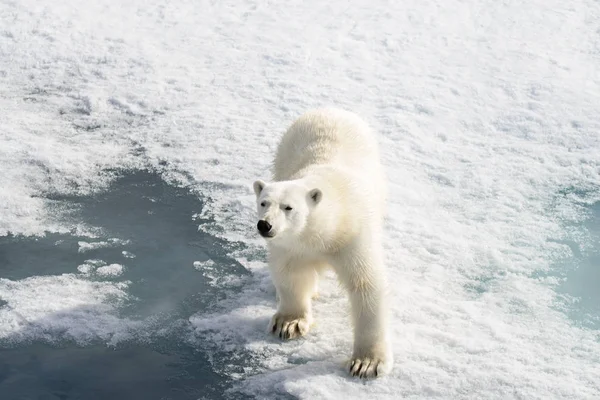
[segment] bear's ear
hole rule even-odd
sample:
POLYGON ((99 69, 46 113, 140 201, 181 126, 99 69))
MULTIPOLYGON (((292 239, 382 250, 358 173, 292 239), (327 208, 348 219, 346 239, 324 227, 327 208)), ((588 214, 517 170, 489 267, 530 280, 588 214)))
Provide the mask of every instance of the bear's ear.
POLYGON ((266 184, 264 181, 260 180, 256 180, 253 184, 253 188, 256 195, 257 196, 259 196, 262 191, 266 185, 266 184))
POLYGON ((314 204, 318 204, 321 201, 322 197, 322 192, 320 189, 316 188, 314 189, 312 189, 309 193, 309 195, 314 204))

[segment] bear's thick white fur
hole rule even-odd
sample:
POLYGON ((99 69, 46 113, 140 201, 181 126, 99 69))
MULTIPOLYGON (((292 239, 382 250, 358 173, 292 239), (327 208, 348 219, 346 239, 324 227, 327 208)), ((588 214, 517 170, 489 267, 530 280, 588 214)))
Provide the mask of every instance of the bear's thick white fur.
POLYGON ((267 183, 259 180, 254 183, 261 234, 266 237, 269 253, 269 267, 279 300, 278 309, 271 321, 269 330, 284 340, 306 335, 312 323, 311 300, 316 291, 320 270, 331 267, 349 294, 351 305, 354 333, 353 353, 348 365, 349 374, 367 378, 389 373, 393 363, 388 338, 388 316, 385 300, 385 277, 382 250, 382 226, 386 189, 384 173, 379 159, 377 140, 365 122, 353 113, 336 109, 322 109, 306 113, 294 122, 284 135, 278 147, 274 162, 273 182, 267 183))

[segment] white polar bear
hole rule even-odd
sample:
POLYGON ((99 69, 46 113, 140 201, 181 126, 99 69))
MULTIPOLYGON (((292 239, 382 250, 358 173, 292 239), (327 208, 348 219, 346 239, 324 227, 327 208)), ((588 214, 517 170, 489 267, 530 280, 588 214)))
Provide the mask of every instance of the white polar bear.
POLYGON ((311 300, 316 290, 320 270, 331 266, 350 295, 354 330, 354 345, 352 357, 348 364, 349 374, 366 378, 379 376, 390 371, 393 362, 388 339, 388 313, 385 301, 385 277, 382 252, 382 224, 386 190, 384 173, 380 163, 377 142, 366 123, 353 113, 335 109, 322 109, 303 114, 285 133, 278 147, 274 163, 274 182, 268 184, 260 180, 254 182, 259 220, 257 227, 260 234, 267 239, 270 270, 279 301, 278 309, 269 326, 271 332, 284 340, 306 335, 312 323, 311 300))

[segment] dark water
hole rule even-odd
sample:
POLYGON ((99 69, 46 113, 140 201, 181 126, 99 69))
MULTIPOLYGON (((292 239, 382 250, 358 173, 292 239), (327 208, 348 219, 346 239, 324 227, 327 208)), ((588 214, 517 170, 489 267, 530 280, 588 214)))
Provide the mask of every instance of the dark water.
MULTIPOLYGON (((167 185, 156 172, 127 172, 105 192, 91 197, 53 197, 63 211, 66 204, 70 210, 68 218, 102 228, 103 235, 93 241, 118 238, 128 243, 79 253, 78 242, 91 240, 71 235, 49 234, 42 238, 26 238, 9 236, 0 238, 0 277, 17 280, 32 276, 76 273, 76 267, 89 259, 100 259, 109 263, 125 264, 124 274, 118 278, 133 282, 126 291, 134 297, 122 310, 122 316, 141 319, 151 316, 156 318, 156 330, 166 328, 168 334, 154 335, 150 331, 144 340, 133 339, 112 347, 99 340, 82 346, 60 338, 54 343, 38 341, 14 344, 10 339, 0 342, 0 400, 23 399, 219 399, 230 384, 227 378, 213 369, 201 344, 190 345, 184 338, 189 329, 187 319, 190 315, 207 310, 227 293, 210 284, 193 267, 193 261, 214 260, 219 274, 245 277, 249 273, 234 260, 227 256, 227 251, 241 244, 226 242, 198 230, 198 224, 211 221, 192 220, 194 215, 201 212, 204 204, 198 197, 183 189, 167 185), (124 258, 123 251, 133 254, 136 258, 124 258)), ((0 301, 0 308, 7 303, 0 301)))

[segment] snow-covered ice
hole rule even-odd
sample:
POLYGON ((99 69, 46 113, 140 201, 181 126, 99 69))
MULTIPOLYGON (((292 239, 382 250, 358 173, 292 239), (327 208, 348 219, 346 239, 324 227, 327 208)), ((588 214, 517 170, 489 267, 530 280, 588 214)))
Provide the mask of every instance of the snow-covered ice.
POLYGON ((107 276, 105 277, 112 276, 120 276, 123 272, 124 266, 119 264, 114 263, 112 264, 100 267, 96 269, 96 273, 102 276, 107 276))
MULTIPOLYGON (((585 224, 600 199, 600 2, 589 0, 533 0, 528 2, 479 0, 367 1, 214 2, 22 0, 0 2, 0 235, 30 236, 58 232, 90 237, 79 249, 92 251, 100 228, 66 218, 59 199, 105 191, 120 170, 155 169, 170 183, 187 187, 208 200, 198 219, 213 221, 199 226, 211 234, 245 246, 229 250, 252 274, 239 292, 231 291, 210 314, 201 310, 190 319, 195 334, 184 339, 212 351, 224 349, 246 355, 245 360, 212 358, 213 368, 236 378, 234 390, 261 397, 287 393, 302 398, 600 398, 600 342, 598 330, 572 320, 567 309, 575 300, 557 290, 565 278, 554 269, 575 253, 598 252, 598 244, 585 224), (330 278, 315 305, 318 327, 304 340, 282 344, 265 336, 264 327, 275 307, 274 294, 265 267, 261 241, 254 232, 254 202, 250 184, 256 177, 265 179, 279 134, 303 111, 324 105, 336 105, 360 113, 379 134, 390 186, 385 245, 392 301, 395 366, 390 377, 364 384, 347 378, 340 367, 351 342, 344 295, 330 278), (235 362, 247 369, 242 373, 227 370, 235 362)), ((84 275, 107 267, 89 264, 81 274, 50 275, 15 279, 0 278, 0 337, 115 341, 115 337, 132 338, 139 322, 118 316, 128 292, 128 283, 111 277, 92 280, 84 275), (76 318, 61 319, 63 307, 82 308, 76 318)))
POLYGON ((193 266, 196 270, 200 271, 204 269, 213 270, 215 269, 216 265, 216 264, 213 260, 209 259, 210 260, 200 261, 195 261, 193 262, 193 266))
POLYGON ((96 259, 87 259, 89 260, 85 260, 83 264, 80 264, 77 268, 78 271, 82 273, 87 274, 92 273, 97 267, 101 267, 106 265, 106 262, 102 260, 96 259))
MULTIPOLYGON (((79 248, 79 253, 83 253, 94 250, 111 247, 127 244, 127 242, 116 238, 111 238, 107 241, 89 242, 82 241, 78 242, 79 248)), ((126 257, 125 253, 127 252, 123 252, 126 257)))
POLYGON ((70 339, 80 344, 99 339, 108 343, 122 335, 127 337, 144 326, 144 322, 119 318, 118 309, 127 299, 127 283, 92 282, 79 279, 74 275, 66 275, 32 277, 17 281, 0 278, 0 297, 8 303, 0 309, 0 339, 10 338, 11 342, 25 341, 33 339, 42 339, 53 342, 63 339, 70 339))
POLYGON ((122 251, 122 253, 123 257, 131 259, 131 258, 135 258, 136 256, 136 255, 130 252, 126 251, 122 251))

